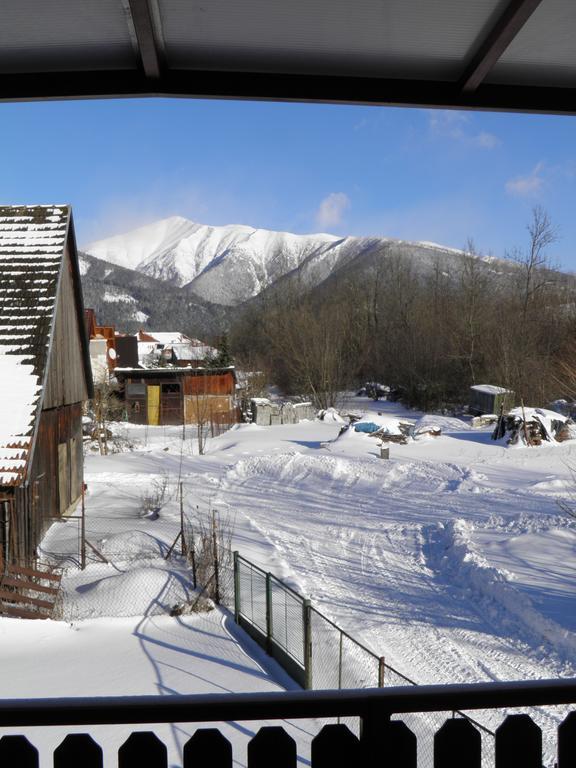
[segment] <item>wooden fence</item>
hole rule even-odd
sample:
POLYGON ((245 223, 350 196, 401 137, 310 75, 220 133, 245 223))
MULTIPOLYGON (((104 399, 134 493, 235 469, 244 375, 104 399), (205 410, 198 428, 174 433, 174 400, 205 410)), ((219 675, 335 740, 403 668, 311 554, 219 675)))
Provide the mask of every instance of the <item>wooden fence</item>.
MULTIPOLYGON (((214 695, 22 700, 0 700, 0 727, 13 729, 15 734, 0 738, 0 765, 39 768, 38 752, 20 733, 32 726, 51 726, 65 731, 66 727, 117 724, 182 723, 219 723, 235 721, 272 721, 348 717, 361 717, 361 737, 357 738, 343 725, 324 725, 311 742, 311 768, 374 768, 388 764, 403 768, 418 768, 416 737, 402 721, 391 716, 425 712, 446 712, 448 718, 434 735, 433 768, 480 768, 482 762, 480 734, 470 721, 450 716, 457 709, 496 709, 576 703, 576 679, 542 681, 339 691, 312 691, 214 695)), ((506 717, 496 732, 495 768, 542 768, 542 733, 527 714, 517 714, 506 717)), ((296 743, 280 724, 261 728, 247 745, 247 768, 296 768, 298 759, 296 743)), ((184 746, 180 764, 186 768, 232 768, 234 758, 231 745, 217 728, 201 727, 184 746)), ((151 730, 131 734, 118 751, 118 768, 168 768, 167 748, 151 730)), ((53 768, 103 768, 102 750, 89 734, 66 735, 53 753, 53 768)), ((576 763, 576 711, 571 712, 558 727, 556 768, 573 768, 576 763)))

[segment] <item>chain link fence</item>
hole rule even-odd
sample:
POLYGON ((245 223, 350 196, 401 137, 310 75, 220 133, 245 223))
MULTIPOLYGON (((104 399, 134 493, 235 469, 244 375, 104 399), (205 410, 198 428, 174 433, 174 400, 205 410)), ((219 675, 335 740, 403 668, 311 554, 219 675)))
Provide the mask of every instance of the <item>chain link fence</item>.
MULTIPOLYGON (((159 499, 149 499, 140 507, 121 519, 103 514, 90 516, 89 531, 83 535, 81 516, 63 521, 51 551, 45 553, 54 564, 70 563, 59 610, 62 619, 75 620, 91 616, 151 614, 197 610, 206 598, 227 608, 243 628, 304 688, 323 689, 352 689, 416 684, 352 637, 281 580, 230 549, 231 531, 218 512, 183 509, 182 496, 172 489, 171 500, 159 515, 154 511, 159 499), (86 584, 78 567, 82 560, 82 548, 86 565, 91 569, 90 584, 86 584), (114 614, 109 612, 106 604, 114 604, 114 614)), ((460 713, 424 713, 401 718, 416 735, 420 766, 433 766, 433 737, 448 716, 467 716, 460 713)), ((494 734, 469 717, 481 732, 483 740, 483 766, 494 766, 494 734)), ((354 733, 359 734, 359 719, 346 718, 342 720, 354 733)))
MULTIPOLYGON (((238 554, 234 553, 233 564, 236 589, 234 609, 236 621, 304 687, 316 689, 354 689, 372 687, 417 685, 416 684, 348 634, 326 616, 316 609, 302 596, 273 576, 238 554)), ((494 766, 494 733, 466 714, 455 713, 423 713, 400 717, 416 735, 418 747, 418 765, 432 767, 434 762, 434 735, 441 727, 447 717, 463 717, 471 721, 480 732, 483 740, 483 766, 494 766)), ((358 735, 360 730, 359 718, 344 718, 340 720, 358 735)))

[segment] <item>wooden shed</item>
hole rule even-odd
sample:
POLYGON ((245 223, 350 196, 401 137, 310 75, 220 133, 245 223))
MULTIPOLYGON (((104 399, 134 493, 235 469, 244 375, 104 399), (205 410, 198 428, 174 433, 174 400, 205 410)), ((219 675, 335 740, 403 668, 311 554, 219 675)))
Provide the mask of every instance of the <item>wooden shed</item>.
POLYGON ((515 398, 515 393, 511 390, 495 385, 482 384, 470 386, 470 396, 469 409, 471 413, 475 415, 490 414, 498 414, 502 408, 505 411, 513 407, 515 398))
POLYGON ((35 561, 37 544, 51 522, 71 509, 80 498, 83 480, 82 427, 83 402, 93 394, 87 338, 85 332, 80 279, 71 210, 68 206, 0 206, 0 559, 4 562, 29 563, 35 561))
POLYGON ((130 422, 152 425, 167 425, 190 424, 208 420, 230 424, 239 421, 235 401, 236 378, 234 368, 202 368, 160 367, 154 368, 116 369, 116 377, 123 386, 127 417, 130 422))

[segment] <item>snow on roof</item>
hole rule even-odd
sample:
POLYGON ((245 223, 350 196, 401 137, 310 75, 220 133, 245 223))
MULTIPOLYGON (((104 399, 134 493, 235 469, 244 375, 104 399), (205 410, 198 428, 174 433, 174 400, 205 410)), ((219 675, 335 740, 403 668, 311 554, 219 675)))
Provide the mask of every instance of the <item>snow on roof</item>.
POLYGON ((164 332, 146 331, 146 334, 154 339, 159 343, 166 345, 180 344, 185 343, 191 343, 194 341, 180 332, 164 332))
POLYGON ((138 341, 138 354, 141 361, 145 357, 155 352, 159 346, 172 350, 176 359, 184 361, 189 360, 203 360, 216 355, 218 350, 196 339, 192 339, 178 332, 174 333, 164 332, 148 332, 144 333, 140 332, 140 338, 145 335, 146 339, 138 341))
POLYGON ((471 389, 480 392, 493 395, 511 393, 511 390, 501 387, 493 385, 485 384, 480 385, 474 385, 469 388, 471 389))
POLYGON ((176 359, 183 360, 202 360, 216 355, 218 350, 208 345, 189 343, 185 344, 175 344, 171 345, 176 359))
POLYGON ((565 423, 569 418, 555 411, 540 408, 526 407, 520 407, 522 406, 511 409, 508 413, 508 415, 518 417, 527 421, 534 420, 538 420, 546 425, 548 423, 554 421, 565 423))
POLYGON ((45 370, 59 275, 64 250, 70 212, 68 206, 0 206, 0 485, 18 485, 24 476, 45 370))

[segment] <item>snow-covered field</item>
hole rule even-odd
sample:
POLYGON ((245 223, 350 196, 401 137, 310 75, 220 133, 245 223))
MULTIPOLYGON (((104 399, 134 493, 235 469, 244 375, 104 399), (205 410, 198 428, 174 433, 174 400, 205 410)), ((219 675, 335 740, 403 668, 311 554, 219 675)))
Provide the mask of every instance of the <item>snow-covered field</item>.
MULTIPOLYGON (((187 509, 219 509, 234 521, 233 546, 250 559, 288 581, 349 632, 406 675, 421 683, 551 678, 576 675, 576 523, 558 508, 557 499, 571 496, 576 447, 569 442, 536 448, 509 448, 490 439, 490 429, 472 429, 466 420, 407 412, 397 405, 351 398, 346 408, 379 410, 381 421, 398 418, 441 427, 442 437, 422 437, 405 445, 390 444, 390 461, 380 459, 377 440, 351 430, 338 438, 341 423, 317 421, 278 427, 239 426, 209 442, 207 456, 197 456, 193 434, 182 443, 180 428, 129 427, 136 450, 106 457, 88 456, 86 465, 88 537, 115 565, 93 563, 81 574, 72 567, 64 581, 70 614, 68 623, 0 621, 0 635, 11 660, 3 680, 4 696, 29 696, 132 693, 191 693, 212 690, 271 690, 288 681, 246 638, 237 645, 239 635, 219 612, 175 619, 161 614, 187 593, 184 566, 166 565, 161 557, 178 532, 178 504, 173 499, 155 520, 142 515, 141 497, 155 480, 167 475, 173 485, 181 476, 187 509), (142 560, 124 564, 118 552, 143 552, 142 560), (89 618, 103 613, 117 618, 89 618)), ((78 546, 76 521, 54 524, 44 543, 45 552, 70 564, 78 546)), ((539 721, 550 732, 562 716, 552 709, 540 712, 539 721)))

